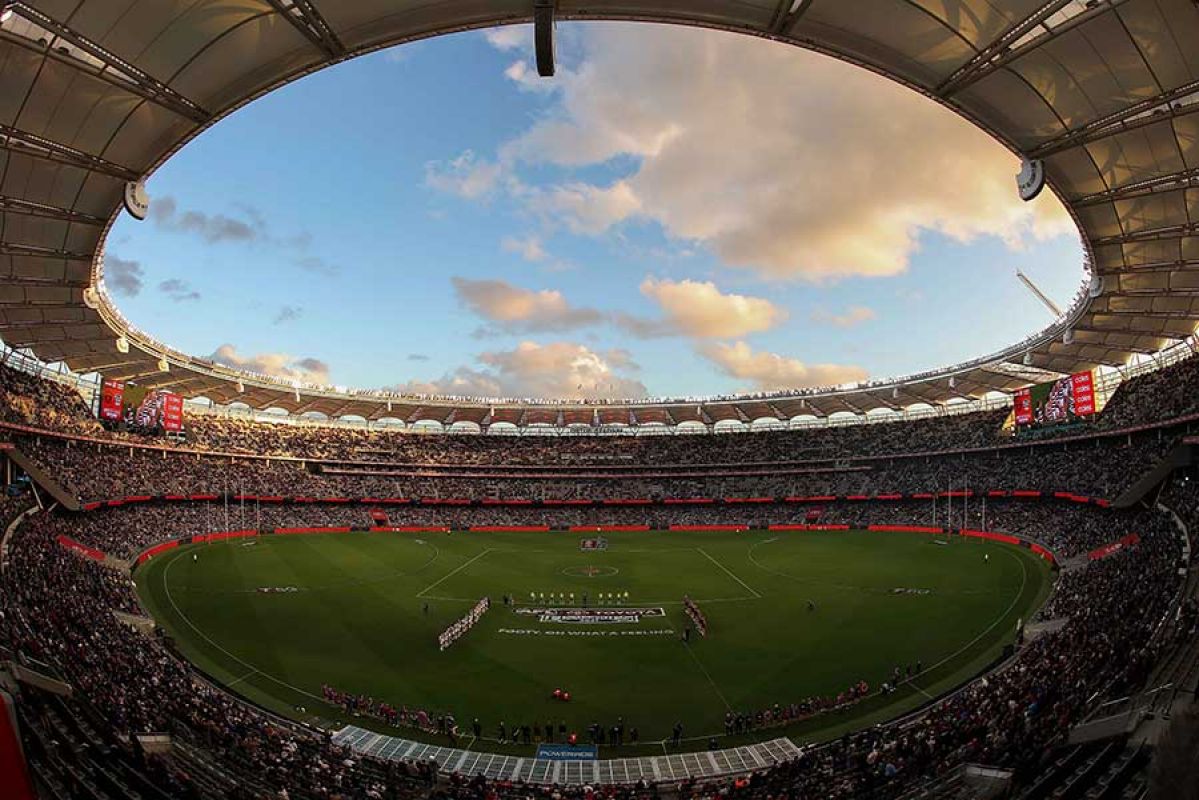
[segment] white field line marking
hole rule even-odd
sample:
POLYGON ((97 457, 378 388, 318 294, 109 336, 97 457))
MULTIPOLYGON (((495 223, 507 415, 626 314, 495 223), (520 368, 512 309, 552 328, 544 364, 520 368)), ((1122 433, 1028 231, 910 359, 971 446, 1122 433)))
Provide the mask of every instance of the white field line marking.
MULTIPOLYGON (((957 651, 932 665, 922 672, 922 675, 933 670, 964 652, 989 633, 1012 611, 1021 598, 1027 582, 1028 570, 1025 561, 1006 549, 1000 549, 999 551, 1016 560, 1022 570, 1022 579, 1020 587, 1008 608, 977 636, 957 651)), ((917 685, 915 688, 920 689, 917 685)))
POLYGON ((730 705, 718 686, 702 663, 694 653, 689 644, 684 643, 684 647, 693 660, 699 668, 725 707, 727 711, 732 711, 732 706, 730 705))
POLYGON ((260 673, 259 669, 255 669, 230 682, 225 684, 226 687, 231 687, 242 681, 255 675, 260 673))
POLYGON ((472 558, 421 591, 415 597, 422 598, 428 592, 454 575, 460 572, 478 560, 492 551, 492 548, 487 548, 482 551, 472 558))
POLYGON ((179 550, 163 570, 162 575, 163 586, 167 598, 175 612, 186 624, 207 642, 238 663, 252 670, 257 670, 260 675, 295 692, 322 702, 326 702, 323 698, 292 685, 258 669, 254 665, 235 655, 213 640, 193 623, 179 608, 172 596, 167 578, 170 568, 179 560, 179 556, 187 551, 179 550))
POLYGON ((745 589, 751 593, 754 599, 761 599, 761 595, 726 567, 707 553, 701 548, 696 548, 697 551, 735 580, 745 589))

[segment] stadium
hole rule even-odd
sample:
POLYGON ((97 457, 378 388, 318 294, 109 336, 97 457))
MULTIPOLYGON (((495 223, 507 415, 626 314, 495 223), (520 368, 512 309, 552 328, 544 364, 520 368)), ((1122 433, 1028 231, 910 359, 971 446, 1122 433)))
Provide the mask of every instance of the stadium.
MULTIPOLYGON (((1199 580, 1190 532, 1199 522, 1199 339, 1199 4, 1193 0, 877 0, 513 1, 303 0, 0 0, 0 541, 0 798, 114 800, 317 798, 1147 798, 1199 798, 1199 580), (816 52, 950 111, 1022 165, 1005 189, 1018 203, 1056 197, 1082 243, 1083 282, 1064 309, 1020 275, 1055 315, 1052 323, 1005 347, 899 377, 626 397, 609 371, 571 396, 455 391, 456 383, 360 390, 265 368, 268 362, 188 354, 133 326, 116 304, 137 276, 113 253, 141 223, 217 236, 146 184, 271 98, 357 62, 459 34, 527 29, 517 46, 543 78, 597 79, 556 62, 555 33, 583 20, 698 28, 753 45, 816 52)), ((562 306, 560 294, 540 293, 561 332, 566 311, 584 311, 590 325, 648 329, 630 318, 562 306)), ((272 231, 259 238, 320 273, 308 240, 272 231)), ((497 318, 474 338, 528 331, 497 318)), ((545 264, 538 241, 503 246, 545 264)), ((645 333, 673 355, 684 334, 645 333)), ((188 285, 163 280, 160 292, 188 303, 188 285)), ((737 344, 696 344, 696 352, 736 354, 737 344)), ((512 198, 537 193, 510 175, 512 198)), ((645 280, 642 295, 661 291, 667 280, 645 280)), ((255 228, 225 227, 247 241, 255 228)))

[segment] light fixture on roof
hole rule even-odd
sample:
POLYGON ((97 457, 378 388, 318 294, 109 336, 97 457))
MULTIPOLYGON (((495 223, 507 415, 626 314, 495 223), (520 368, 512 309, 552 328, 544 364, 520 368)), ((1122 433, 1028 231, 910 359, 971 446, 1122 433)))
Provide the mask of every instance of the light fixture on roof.
POLYGON ((170 371, 170 366, 166 359, 162 358, 157 361, 157 368, 159 372, 165 373, 170 371))
POLYGON ((0 3, 0 24, 8 22, 14 14, 14 11, 10 4, 4 3, 0 3))
POLYGON ((1063 332, 1062 339, 1062 343, 1065 345, 1069 345, 1073 343, 1074 339, 1074 331, 1071 329, 1067 329, 1063 332))
POLYGON ((119 336, 115 342, 116 351, 122 354, 127 354, 129 351, 129 344, 127 338, 124 336, 119 336))

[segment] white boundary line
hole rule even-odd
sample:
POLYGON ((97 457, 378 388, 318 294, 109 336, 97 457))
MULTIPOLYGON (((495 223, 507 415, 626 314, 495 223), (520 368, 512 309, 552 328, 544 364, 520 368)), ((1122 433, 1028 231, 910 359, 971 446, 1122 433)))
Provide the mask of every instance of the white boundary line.
POLYGON ((460 572, 492 551, 492 548, 487 548, 482 551, 432 584, 428 586, 416 595, 417 598, 423 598, 426 593, 454 575, 460 572))
POLYGON ((175 612, 182 620, 208 643, 238 663, 257 672, 264 677, 295 692, 325 703, 325 699, 288 683, 267 673, 263 672, 253 665, 232 653, 213 640, 195 625, 177 605, 171 593, 167 576, 171 567, 178 562, 180 555, 187 551, 181 550, 176 551, 174 556, 163 569, 162 576, 163 585, 166 596, 175 612))
POLYGON ((754 599, 760 599, 763 597, 759 593, 747 584, 730 570, 711 556, 701 548, 696 548, 697 551, 735 580, 744 588, 752 594, 754 599))

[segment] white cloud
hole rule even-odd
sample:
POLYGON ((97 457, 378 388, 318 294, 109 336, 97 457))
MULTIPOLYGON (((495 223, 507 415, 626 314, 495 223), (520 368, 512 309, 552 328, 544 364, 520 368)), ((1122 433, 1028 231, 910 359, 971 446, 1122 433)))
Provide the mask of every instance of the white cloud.
POLYGON ((698 338, 734 338, 770 329, 787 318, 787 312, 766 299, 736 294, 723 294, 712 282, 659 280, 647 277, 640 286, 641 293, 656 302, 662 309, 665 318, 659 323, 640 321, 625 316, 622 320, 630 330, 641 335, 677 333, 698 338))
POLYGON ((499 183, 503 173, 502 167, 496 163, 478 159, 472 151, 468 150, 448 162, 432 161, 425 165, 425 183, 432 188, 468 199, 481 199, 493 194, 499 183))
POLYGON ((806 364, 798 360, 765 351, 754 352, 743 340, 732 344, 718 343, 701 348, 700 353, 711 361, 726 375, 751 382, 753 389, 764 391, 818 387, 826 387, 865 380, 868 374, 863 368, 851 365, 819 364, 806 364))
POLYGON ((501 247, 504 251, 518 254, 527 261, 537 263, 545 261, 549 256, 539 236, 531 234, 522 238, 508 236, 501 239, 501 247))
POLYGON ((232 368, 280 378, 318 384, 329 384, 329 365, 319 359, 308 357, 297 357, 284 353, 261 353, 253 355, 241 355, 233 344, 224 343, 208 357, 212 361, 232 368))
POLYGON ((851 306, 841 313, 835 313, 826 309, 819 309, 813 312, 811 316, 812 320, 819 323, 832 325, 837 327, 848 328, 856 326, 875 319, 877 315, 875 311, 868 307, 855 305, 851 306))
POLYGON ((646 397, 646 387, 638 380, 618 374, 617 370, 633 368, 626 351, 596 352, 584 345, 570 342, 554 342, 543 345, 525 340, 513 350, 486 352, 479 355, 479 361, 494 370, 506 393, 512 396, 622 398, 646 397))
POLYGON ((606 187, 577 182, 545 188, 522 186, 515 191, 529 210, 545 220, 563 222, 572 233, 595 235, 605 231, 615 224, 636 215, 640 207, 640 202, 627 181, 617 181, 606 187))
POLYGON ((423 394, 442 394, 481 397, 615 398, 641 398, 648 394, 641 381, 624 374, 637 368, 624 350, 595 351, 582 344, 562 341, 543 344, 525 341, 510 350, 482 352, 477 359, 484 369, 461 367, 434 381, 410 381, 393 388, 401 391, 423 394))
POLYGON ((490 28, 484 31, 484 36, 490 45, 501 51, 531 50, 533 45, 533 29, 531 25, 525 24, 516 24, 490 28))
MULTIPOLYGON (((640 163, 629 177, 604 186, 575 181, 533 190, 514 180, 508 188, 535 213, 560 220, 576 233, 597 234, 632 216, 658 221, 673 238, 707 243, 728 265, 750 269, 767 278, 821 281, 850 276, 890 276, 905 271, 922 229, 935 230, 962 242, 984 235, 1000 237, 1012 248, 1073 229, 1057 201, 1047 194, 1033 205, 1020 202, 1015 190, 1016 159, 987 135, 933 102, 864 70, 785 45, 714 31, 665 27, 594 24, 582 35, 583 57, 577 69, 563 69, 554 83, 555 111, 500 148, 498 163, 469 161, 491 187, 499 181, 489 170, 517 172, 523 162, 579 167, 631 155, 640 163)), ((526 71, 509 69, 509 77, 526 87, 533 80, 526 71)))
POLYGON ((460 302, 480 317, 506 331, 564 331, 601 322, 605 316, 595 309, 572 306, 558 290, 536 291, 515 286, 501 280, 476 280, 455 276, 451 281, 460 302))

